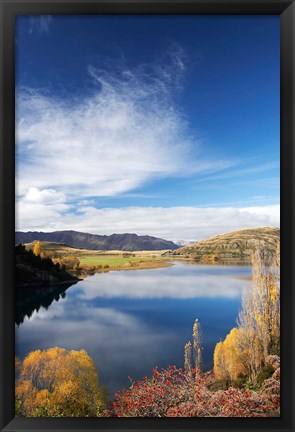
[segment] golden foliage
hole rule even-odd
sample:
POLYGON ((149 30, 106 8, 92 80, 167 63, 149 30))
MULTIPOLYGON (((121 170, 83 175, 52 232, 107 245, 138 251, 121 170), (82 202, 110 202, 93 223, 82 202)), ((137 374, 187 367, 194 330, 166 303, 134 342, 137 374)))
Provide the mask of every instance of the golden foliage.
POLYGON ((216 344, 214 352, 214 374, 216 378, 216 379, 221 380, 225 382, 229 381, 230 379, 227 368, 226 361, 226 357, 224 351, 223 342, 221 341, 216 344))
POLYGON ((276 256, 264 256, 262 252, 258 251, 254 254, 252 262, 253 280, 251 288, 243 295, 242 308, 239 318, 239 327, 244 330, 245 336, 243 342, 244 346, 248 349, 251 354, 249 361, 249 368, 251 372, 251 379, 255 383, 263 361, 272 351, 278 345, 280 337, 280 271, 279 267, 280 259, 279 255, 280 251, 278 246, 276 256))
POLYGON ((66 416, 70 417, 91 416, 98 416, 100 411, 104 406, 104 397, 102 389, 99 387, 98 374, 94 363, 85 350, 77 351, 70 351, 60 348, 55 347, 44 351, 38 350, 30 353, 24 360, 22 364, 21 371, 16 383, 16 395, 18 410, 18 414, 29 417, 42 416, 66 416))
POLYGON ((240 344, 241 336, 241 332, 238 328, 233 328, 230 333, 226 337, 224 342, 220 342, 216 345, 214 353, 214 371, 216 378, 225 381, 234 381, 245 374, 245 368, 244 363, 247 358, 247 353, 242 349, 240 344))
POLYGON ((279 246, 277 249, 276 256, 266 256, 260 251, 256 251, 252 260, 252 285, 249 290, 244 293, 242 301, 242 307, 239 317, 239 323, 238 328, 233 329, 223 342, 219 342, 216 346, 214 354, 214 369, 216 377, 224 381, 232 381, 244 375, 250 378, 252 383, 256 384, 258 375, 263 365, 264 360, 271 351, 277 347, 280 336, 280 273, 279 269, 280 257, 279 246))
POLYGON ((33 252, 35 256, 41 255, 41 246, 40 241, 37 241, 34 246, 33 252))

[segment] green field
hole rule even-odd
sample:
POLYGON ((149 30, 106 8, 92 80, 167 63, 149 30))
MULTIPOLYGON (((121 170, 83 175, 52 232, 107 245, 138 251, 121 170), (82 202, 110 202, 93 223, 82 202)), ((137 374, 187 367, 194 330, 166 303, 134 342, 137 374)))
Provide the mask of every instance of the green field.
MULTIPOLYGON (((51 258, 60 259, 74 257, 79 259, 81 267, 85 266, 83 272, 87 271, 86 266, 92 267, 96 270, 100 271, 119 270, 145 269, 163 267, 169 266, 168 259, 162 256, 165 251, 136 251, 132 252, 122 251, 95 251, 91 250, 74 248, 64 244, 51 242, 45 242, 41 241, 41 251, 48 254, 51 258), (49 255, 51 254, 55 254, 55 256, 49 255)), ((25 244, 27 249, 33 249, 36 242, 25 244)))
POLYGON ((143 258, 139 256, 131 257, 124 257, 121 255, 111 255, 105 256, 91 255, 89 256, 77 256, 81 264, 93 266, 101 265, 102 266, 107 265, 110 267, 122 267, 126 265, 124 264, 145 261, 153 261, 161 259, 158 257, 147 256, 143 258))

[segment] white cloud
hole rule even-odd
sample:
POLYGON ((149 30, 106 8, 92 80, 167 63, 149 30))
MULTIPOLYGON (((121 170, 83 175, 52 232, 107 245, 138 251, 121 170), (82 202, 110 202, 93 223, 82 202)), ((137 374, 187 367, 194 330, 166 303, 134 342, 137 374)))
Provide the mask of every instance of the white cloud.
POLYGON ((69 229, 97 234, 107 234, 132 232, 141 235, 151 235, 170 240, 201 240, 210 236, 242 228, 262 226, 279 226, 280 220, 280 205, 235 208, 231 207, 215 208, 177 207, 170 208, 152 207, 134 207, 99 209, 89 206, 80 208, 76 214, 62 213, 67 210, 62 203, 48 206, 43 204, 29 203, 21 201, 17 207, 17 230, 41 230, 45 231, 69 229))
POLYGON ((32 187, 31 187, 23 198, 24 202, 35 203, 46 204, 50 204, 63 202, 65 201, 65 197, 64 193, 51 189, 47 189, 39 190, 38 188, 32 187))
POLYGON ((101 384, 107 383, 108 389, 111 393, 129 385, 128 375, 141 379, 143 375, 151 373, 153 367, 157 366, 155 361, 165 365, 172 364, 169 353, 173 353, 182 339, 180 334, 167 326, 159 330, 139 316, 134 316, 118 309, 87 306, 70 302, 64 308, 63 320, 61 321, 55 311, 57 303, 52 304, 49 310, 44 313, 48 315, 47 319, 38 319, 38 314, 34 314, 34 319, 27 320, 26 324, 18 328, 16 345, 21 358, 29 352, 38 349, 46 349, 56 346, 61 346, 66 349, 85 349, 94 360, 99 371, 101 384), (144 367, 142 370, 142 361, 144 357, 144 367), (79 312, 75 317, 75 308, 79 312))
POLYGON ((184 116, 174 105, 172 95, 184 67, 184 60, 180 52, 175 51, 174 57, 170 56, 170 63, 163 65, 142 65, 135 70, 123 70, 120 74, 115 71, 111 73, 90 66, 89 70, 94 86, 93 95, 77 100, 68 100, 26 88, 17 89, 16 117, 17 169, 17 194, 26 195, 30 188, 62 190, 68 200, 73 197, 86 198, 105 196, 113 196, 132 191, 148 182, 161 178, 189 175, 193 173, 214 172, 228 168, 233 163, 225 158, 208 158, 203 155, 199 140, 192 136, 184 116))
MULTIPOLYGON (((238 161, 229 160, 222 155, 217 159, 205 156, 202 143, 192 135, 184 115, 178 110, 173 101, 174 88, 179 89, 182 75, 186 67, 185 53, 179 48, 175 47, 166 55, 164 64, 142 65, 131 71, 121 65, 120 73, 114 66, 111 72, 89 66, 89 73, 93 83, 92 95, 83 98, 70 100, 27 88, 17 88, 16 119, 16 190, 17 194, 16 223, 17 230, 41 230, 46 231, 70 229, 100 234, 132 232, 142 235, 146 234, 173 240, 196 240, 235 229, 260 225, 279 225, 279 206, 206 208, 184 207, 173 207, 167 208, 155 207, 95 208, 95 198, 106 196, 135 196, 141 193, 139 188, 156 180, 170 178, 172 183, 175 178, 202 174, 205 182, 213 176, 231 176, 227 169, 238 165, 238 161)), ((259 168, 253 168, 254 172, 272 169, 273 165, 267 164, 259 168)))
POLYGON ((50 231, 52 229, 58 224, 62 224, 62 221, 64 213, 70 210, 70 206, 66 204, 62 203, 45 204, 41 202, 33 202, 27 201, 24 199, 17 202, 16 209, 16 229, 20 229, 21 226, 26 226, 25 230, 30 230, 39 229, 42 225, 42 229, 46 231, 50 231))

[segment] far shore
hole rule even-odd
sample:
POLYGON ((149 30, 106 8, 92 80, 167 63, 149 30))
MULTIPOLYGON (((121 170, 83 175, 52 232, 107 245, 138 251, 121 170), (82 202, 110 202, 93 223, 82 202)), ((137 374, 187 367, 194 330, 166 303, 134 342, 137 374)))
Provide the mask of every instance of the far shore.
MULTIPOLYGON (((151 260, 147 261, 137 262, 131 263, 129 266, 127 262, 124 266, 110 266, 106 268, 97 269, 95 273, 99 273, 113 271, 137 270, 155 269, 160 268, 170 267, 174 265, 171 261, 154 260, 151 260)), ((83 275, 82 273, 81 277, 86 277, 89 275, 83 275)))
MULTIPOLYGON (((219 259, 215 260, 211 259, 197 260, 187 254, 182 256, 176 255, 172 255, 170 250, 153 250, 135 251, 113 250, 93 250, 71 247, 63 244, 51 242, 40 241, 41 250, 44 255, 52 259, 54 263, 60 263, 60 265, 65 265, 66 271, 82 280, 97 273, 103 273, 111 271, 138 270, 143 270, 163 268, 173 266, 176 261, 207 265, 248 265, 238 259, 219 259)), ((36 242, 24 244, 27 249, 33 249, 36 242)))

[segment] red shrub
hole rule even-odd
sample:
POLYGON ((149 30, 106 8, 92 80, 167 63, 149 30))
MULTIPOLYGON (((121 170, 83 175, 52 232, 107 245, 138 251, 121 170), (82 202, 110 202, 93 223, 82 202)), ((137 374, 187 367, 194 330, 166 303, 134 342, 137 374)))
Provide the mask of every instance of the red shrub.
POLYGON ((226 390, 211 391, 208 387, 215 381, 212 373, 208 373, 195 375, 195 371, 187 372, 170 365, 166 370, 159 371, 154 369, 152 378, 144 377, 143 381, 133 382, 130 377, 131 385, 130 389, 124 389, 116 393, 111 411, 104 413, 109 416, 126 417, 246 417, 262 417, 279 413, 279 402, 274 401, 270 396, 260 393, 233 388, 226 390))

